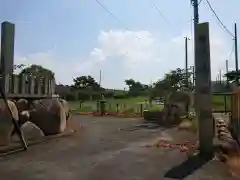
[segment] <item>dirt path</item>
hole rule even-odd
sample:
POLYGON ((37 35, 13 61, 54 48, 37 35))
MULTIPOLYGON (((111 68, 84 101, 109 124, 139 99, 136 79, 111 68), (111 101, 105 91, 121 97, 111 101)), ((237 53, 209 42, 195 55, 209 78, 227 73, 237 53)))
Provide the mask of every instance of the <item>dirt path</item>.
POLYGON ((78 121, 75 126, 83 125, 81 132, 77 133, 73 136, 61 139, 54 140, 49 143, 37 145, 29 148, 29 151, 5 157, 0 159, 0 179, 3 180, 99 180, 115 180, 119 179, 124 180, 156 180, 165 179, 166 176, 178 179, 194 180, 209 179, 225 180, 232 179, 222 164, 214 160, 209 162, 196 171, 190 172, 199 162, 199 160, 193 159, 194 162, 188 162, 181 166, 178 165, 187 160, 187 156, 176 149, 148 148, 142 146, 150 143, 160 137, 177 142, 181 142, 194 137, 189 134, 182 132, 181 133, 174 129, 164 130, 160 128, 155 129, 137 128, 132 128, 136 125, 140 123, 139 120, 105 117, 104 118, 96 117, 77 116, 73 118, 78 121))

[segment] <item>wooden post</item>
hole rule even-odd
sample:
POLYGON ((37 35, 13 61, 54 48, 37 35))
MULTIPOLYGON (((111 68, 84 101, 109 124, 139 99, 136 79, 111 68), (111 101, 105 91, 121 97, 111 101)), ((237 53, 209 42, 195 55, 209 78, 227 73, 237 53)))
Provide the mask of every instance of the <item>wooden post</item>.
POLYGON ((213 136, 215 135, 214 128, 215 124, 212 116, 212 112, 211 95, 212 97, 211 88, 211 74, 210 57, 210 53, 209 30, 209 23, 200 23, 202 24, 197 24, 196 29, 196 39, 195 37, 196 43, 195 61, 196 75, 196 110, 198 121, 199 138, 200 152, 201 154, 212 155, 213 153, 213 136))

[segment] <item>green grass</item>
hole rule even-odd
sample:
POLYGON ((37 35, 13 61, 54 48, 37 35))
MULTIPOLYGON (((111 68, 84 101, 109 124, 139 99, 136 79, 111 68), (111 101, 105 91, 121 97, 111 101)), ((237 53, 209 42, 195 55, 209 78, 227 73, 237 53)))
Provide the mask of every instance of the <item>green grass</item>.
MULTIPOLYGON (((213 95, 212 98, 212 106, 214 110, 224 110, 225 108, 225 98, 222 94, 221 96, 219 95, 213 95)), ((228 111, 230 108, 230 96, 226 96, 226 107, 228 111)))
MULTIPOLYGON (((109 112, 123 112, 125 111, 139 113, 141 112, 141 105, 144 111, 146 109, 149 110, 160 110, 164 107, 161 105, 155 105, 151 106, 146 103, 144 103, 148 101, 148 97, 135 97, 137 98, 122 99, 124 100, 108 99, 106 101, 106 111, 109 112)), ((97 110, 97 105, 96 101, 86 101, 80 106, 80 102, 78 101, 73 101, 71 102, 70 103, 71 109, 72 109, 77 112, 92 112, 97 110)))
MULTIPOLYGON (((148 101, 148 97, 135 97, 137 98, 119 99, 107 99, 106 108, 107 112, 117 112, 117 106, 118 108, 118 112, 127 111, 140 112, 141 107, 140 103, 143 103, 143 108, 143 109, 152 110, 161 110, 163 107, 163 105, 155 105, 149 106, 151 105, 145 104, 144 102, 148 101)), ((97 110, 97 105, 96 101, 85 101, 80 109, 80 101, 72 101, 74 102, 70 102, 70 105, 73 110, 79 112, 92 112, 97 110)), ((212 97, 212 105, 214 110, 223 110, 225 109, 225 105, 224 96, 214 95, 212 97)), ((226 98, 227 109, 229 110, 230 108, 230 96, 226 98)))

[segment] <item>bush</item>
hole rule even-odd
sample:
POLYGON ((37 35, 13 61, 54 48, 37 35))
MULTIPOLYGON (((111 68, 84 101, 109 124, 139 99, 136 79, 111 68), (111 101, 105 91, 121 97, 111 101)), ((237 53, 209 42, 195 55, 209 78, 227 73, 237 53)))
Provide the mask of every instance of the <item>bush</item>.
POLYGON ((125 99, 129 97, 128 94, 127 95, 124 91, 123 93, 121 92, 117 93, 115 93, 113 97, 115 99, 125 99))
POLYGON ((73 93, 67 93, 65 97, 66 100, 69 101, 76 101, 77 99, 76 95, 73 93))
POLYGON ((107 98, 113 98, 114 96, 114 92, 110 91, 108 92, 104 92, 104 97, 107 98))

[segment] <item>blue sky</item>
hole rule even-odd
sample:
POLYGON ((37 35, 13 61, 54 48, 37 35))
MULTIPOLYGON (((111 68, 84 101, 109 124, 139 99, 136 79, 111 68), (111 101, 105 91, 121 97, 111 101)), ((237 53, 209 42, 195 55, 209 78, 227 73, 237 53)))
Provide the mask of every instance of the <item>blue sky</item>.
MULTIPOLYGON (((124 88, 124 80, 131 77, 142 82, 147 84, 161 78, 165 72, 178 67, 184 67, 184 36, 192 36, 192 30, 190 20, 192 17, 192 8, 190 5, 190 0, 161 1, 153 0, 100 0, 120 21, 118 21, 101 8, 95 0, 20 0, 0 0, 0 21, 9 21, 16 24, 15 63, 32 64, 40 64, 53 70, 56 75, 57 82, 71 85, 73 77, 84 75, 93 75, 98 81, 99 77, 99 71, 102 70, 102 82, 104 87, 120 88, 124 88), (164 15, 165 20, 153 6, 152 1, 164 15)), ((211 43, 212 77, 214 80, 220 68, 224 71, 225 61, 232 48, 232 41, 230 36, 218 26, 216 19, 203 0, 200 6, 200 22, 210 21, 211 43)), ((226 26, 232 31, 234 22, 240 23, 240 16, 236 16, 240 6, 240 2, 236 0, 224 1, 226 0, 209 0, 217 13, 226 26)), ((189 63, 193 65, 192 52, 192 41, 189 41, 189 63)), ((230 68, 234 67, 234 56, 229 57, 230 64, 230 68)))

